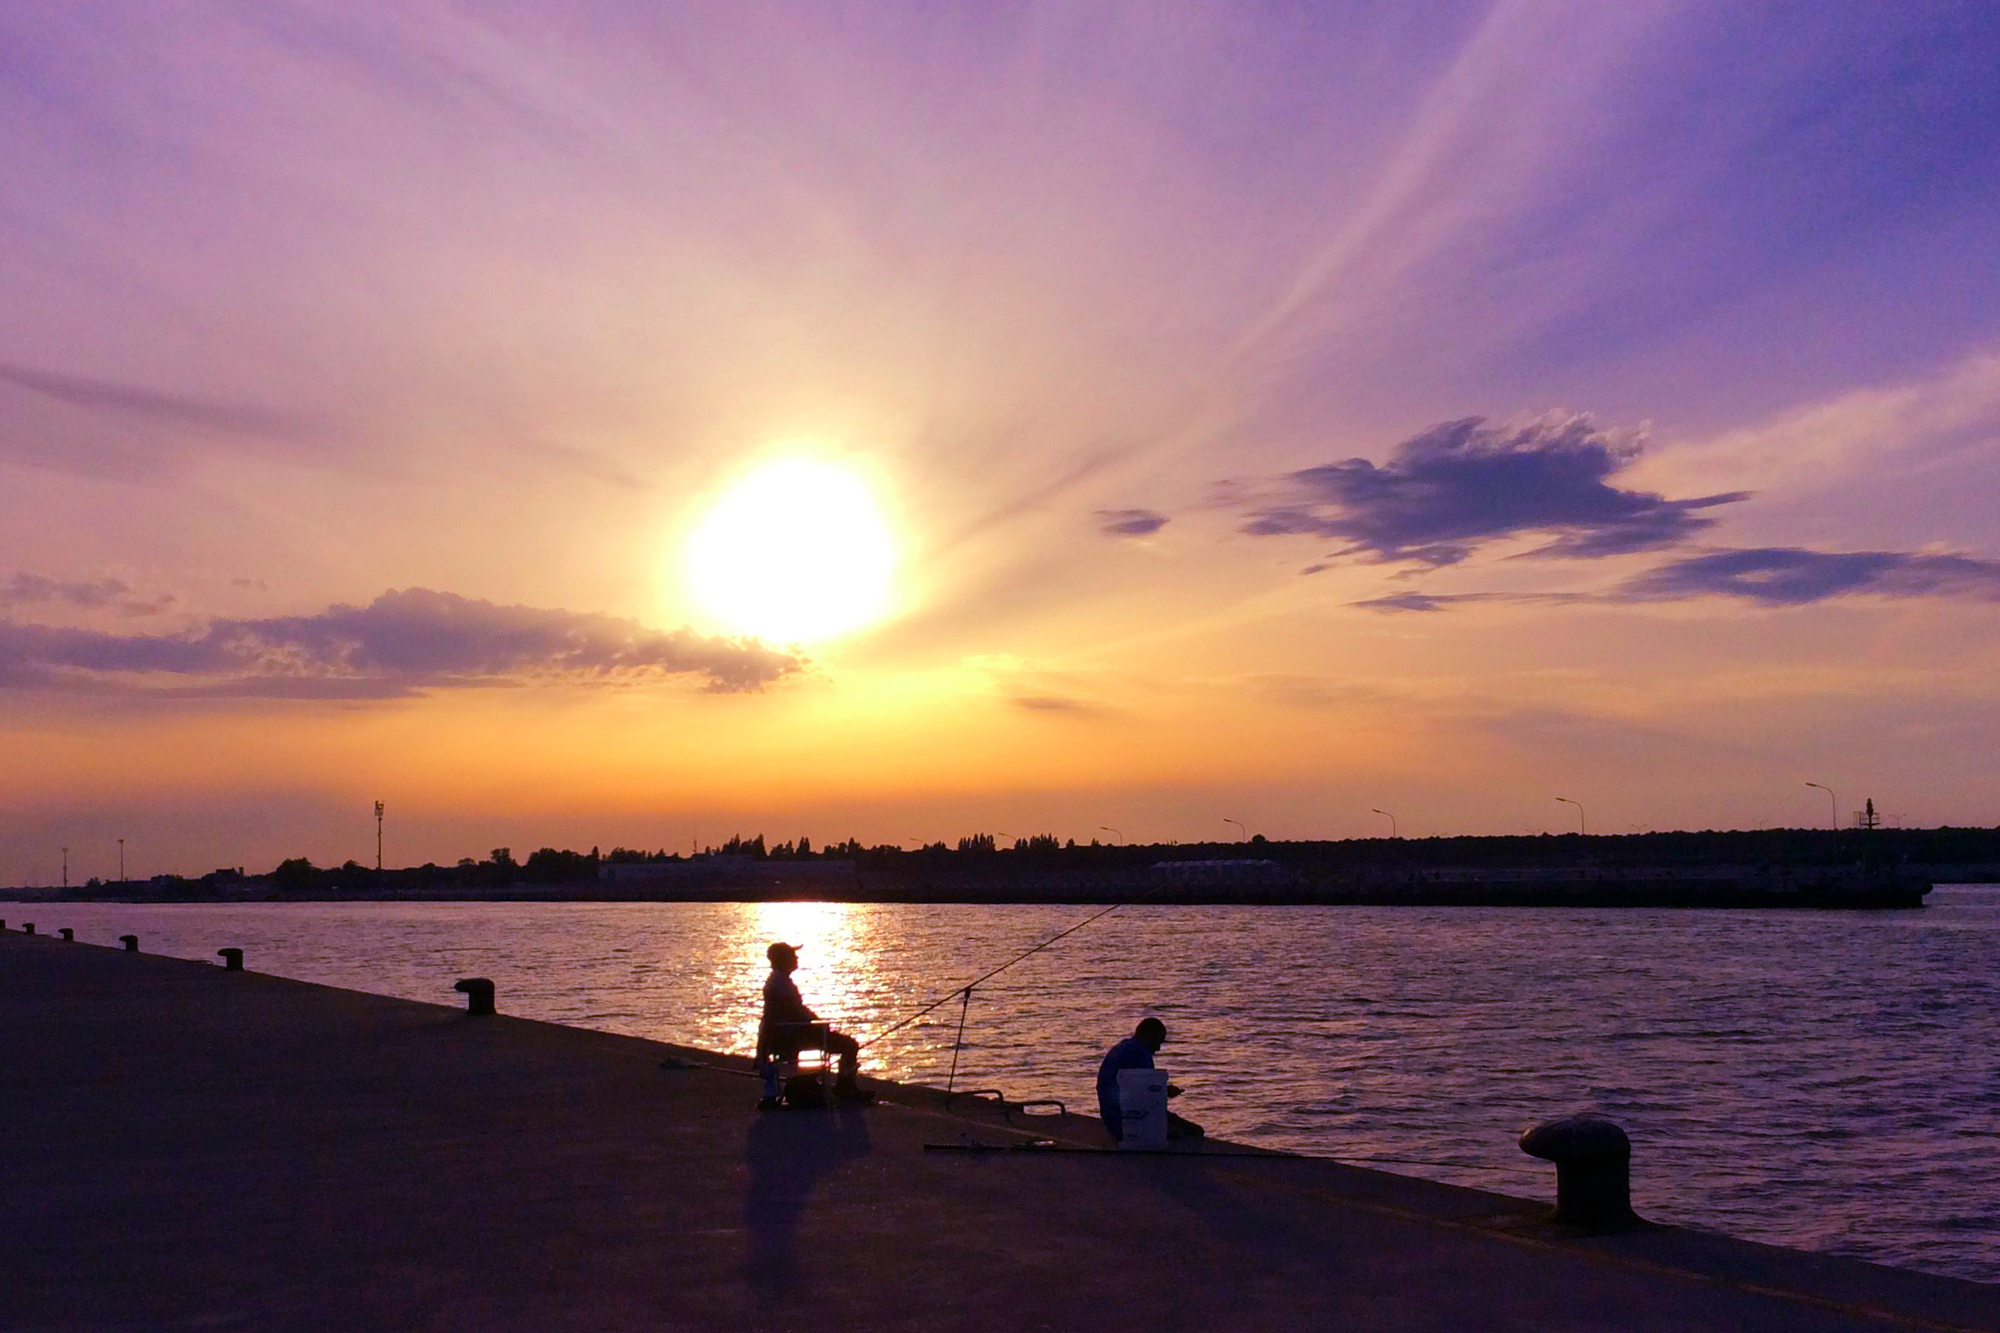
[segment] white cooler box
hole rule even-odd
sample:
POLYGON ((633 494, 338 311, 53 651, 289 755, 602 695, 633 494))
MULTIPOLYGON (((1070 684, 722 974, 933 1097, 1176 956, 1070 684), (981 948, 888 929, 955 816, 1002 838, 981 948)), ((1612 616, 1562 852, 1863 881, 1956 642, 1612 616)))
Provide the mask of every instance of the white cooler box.
POLYGON ((1128 1069, 1119 1071, 1118 1078, 1122 1131, 1119 1148, 1135 1150, 1156 1150, 1166 1148, 1168 1126, 1168 1074, 1161 1069, 1128 1069))

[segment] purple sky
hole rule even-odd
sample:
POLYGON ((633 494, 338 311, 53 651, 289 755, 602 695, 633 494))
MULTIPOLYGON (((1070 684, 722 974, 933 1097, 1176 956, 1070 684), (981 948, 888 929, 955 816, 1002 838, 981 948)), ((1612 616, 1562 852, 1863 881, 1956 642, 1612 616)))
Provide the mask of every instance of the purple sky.
POLYGON ((1991 510, 2000 488, 2000 12, 1988 3, 1379 3, 1156 5, 189 4, 14 2, 0 16, 0 883, 52 878, 62 844, 89 875, 124 835, 142 872, 364 854, 372 799, 391 802, 403 861, 546 843, 678 845, 740 832, 889 841, 991 830, 1198 840, 1229 835, 1225 814, 1279 837, 1374 834, 1393 808, 1407 834, 1563 829, 1586 799, 1593 829, 1823 823, 1821 781, 1912 823, 2000 823, 2000 539, 1991 510), (891 516, 904 558, 894 616, 835 642, 766 646, 701 618, 677 576, 678 543, 720 485, 799 442, 856 468, 891 516))

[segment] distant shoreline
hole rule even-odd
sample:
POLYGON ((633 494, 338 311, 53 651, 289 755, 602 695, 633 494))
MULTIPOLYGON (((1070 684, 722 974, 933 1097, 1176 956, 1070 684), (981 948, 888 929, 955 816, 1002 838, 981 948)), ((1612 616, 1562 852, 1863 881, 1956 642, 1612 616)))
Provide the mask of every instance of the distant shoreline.
POLYGON ((434 902, 445 901, 664 902, 836 901, 858 903, 1038 904, 1331 905, 1667 907, 1919 907, 1930 884, 2000 882, 2000 828, 1687 831, 1606 835, 1467 836, 1279 842, 1257 835, 1231 843, 1133 845, 1063 842, 1045 834, 1002 846, 989 834, 911 849, 846 842, 814 849, 804 841, 768 845, 761 835, 688 855, 616 847, 605 853, 542 848, 518 862, 504 846, 485 859, 378 869, 353 862, 321 867, 300 856, 261 873, 227 866, 193 878, 174 874, 0 891, 22 901, 235 902, 434 902))
POLYGON ((1383 881, 1338 884, 1138 885, 1127 882, 1020 884, 855 883, 851 884, 711 884, 699 889, 588 884, 458 888, 388 894, 371 892, 287 894, 255 890, 162 896, 124 891, 131 886, 5 891, 17 905, 95 902, 165 905, 176 903, 406 903, 490 902, 513 903, 748 903, 802 901, 862 904, 1082 906, 1127 902, 1149 906, 1341 906, 1762 909, 1775 910, 1904 909, 1922 907, 1933 881, 1908 874, 1894 877, 1851 877, 1790 881, 1684 876, 1517 880, 1383 881))

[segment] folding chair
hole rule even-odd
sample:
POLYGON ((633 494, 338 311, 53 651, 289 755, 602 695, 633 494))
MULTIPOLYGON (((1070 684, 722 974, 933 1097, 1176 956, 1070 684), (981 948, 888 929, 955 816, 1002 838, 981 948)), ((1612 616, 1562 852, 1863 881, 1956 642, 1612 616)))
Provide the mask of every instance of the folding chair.
POLYGON ((756 1063, 762 1079, 762 1107, 769 1109, 782 1105, 805 1109, 823 1107, 828 1101, 827 1083, 833 1071, 834 1059, 827 1049, 830 1024, 823 1022, 770 1024, 760 1032, 756 1063))

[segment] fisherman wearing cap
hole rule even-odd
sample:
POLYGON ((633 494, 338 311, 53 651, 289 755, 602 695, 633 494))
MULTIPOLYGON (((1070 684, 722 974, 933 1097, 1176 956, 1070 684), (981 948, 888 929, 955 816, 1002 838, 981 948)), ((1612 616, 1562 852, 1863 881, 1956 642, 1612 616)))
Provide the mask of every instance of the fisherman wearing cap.
MULTIPOLYGON (((807 1027, 820 1022, 817 1014, 805 1004, 791 975, 798 967, 797 949, 788 943, 778 942, 766 949, 772 970, 763 987, 763 1011, 759 1032, 758 1048, 760 1057, 796 1054, 807 1027)), ((851 1036, 829 1029, 824 1043, 827 1055, 838 1057, 838 1071, 833 1095, 842 1100, 864 1103, 873 1100, 874 1094, 861 1089, 855 1081, 859 1046, 851 1036)), ((765 1098, 766 1109, 774 1099, 765 1098)))

